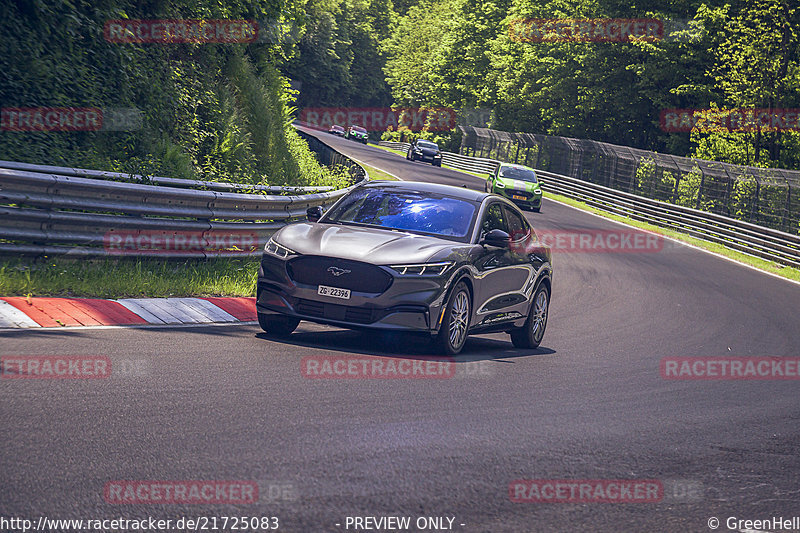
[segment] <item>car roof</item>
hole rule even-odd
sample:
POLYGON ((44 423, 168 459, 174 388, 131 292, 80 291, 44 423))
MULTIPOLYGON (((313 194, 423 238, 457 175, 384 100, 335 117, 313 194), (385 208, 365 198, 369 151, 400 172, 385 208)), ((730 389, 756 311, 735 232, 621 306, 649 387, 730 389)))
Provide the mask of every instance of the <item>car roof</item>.
POLYGON ((370 188, 379 187, 399 192, 407 191, 412 192, 424 192, 435 193, 464 199, 470 201, 477 202, 481 202, 490 195, 481 191, 477 191, 464 187, 459 187, 433 183, 409 181, 399 181, 377 180, 366 183, 362 187, 370 188))
POLYGON ((508 163, 502 162, 500 164, 501 169, 503 167, 517 168, 535 171, 536 170, 532 168, 524 165, 512 163, 508 163))

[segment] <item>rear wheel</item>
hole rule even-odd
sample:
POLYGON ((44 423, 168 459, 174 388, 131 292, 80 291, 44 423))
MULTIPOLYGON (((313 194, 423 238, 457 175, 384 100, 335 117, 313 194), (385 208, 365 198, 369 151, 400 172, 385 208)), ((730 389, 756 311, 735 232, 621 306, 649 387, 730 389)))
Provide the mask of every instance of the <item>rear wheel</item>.
POLYGON ((286 316, 262 314, 258 313, 258 321, 261 328, 268 334, 276 336, 289 336, 296 328, 299 325, 300 319, 286 316))
POLYGON ((436 339, 440 351, 447 355, 457 355, 462 349, 466 341, 471 313, 471 301, 469 291, 465 283, 459 282, 454 288, 448 301, 440 329, 436 339))
POLYGON ((432 162, 433 167, 434 166, 441 167, 441 161, 437 162, 433 161, 435 162, 432 162))
POLYGON ((511 339, 514 346, 518 348, 528 349, 537 348, 540 344, 546 328, 549 305, 550 292, 546 284, 542 283, 538 287, 534 296, 529 315, 524 325, 511 331, 511 339))

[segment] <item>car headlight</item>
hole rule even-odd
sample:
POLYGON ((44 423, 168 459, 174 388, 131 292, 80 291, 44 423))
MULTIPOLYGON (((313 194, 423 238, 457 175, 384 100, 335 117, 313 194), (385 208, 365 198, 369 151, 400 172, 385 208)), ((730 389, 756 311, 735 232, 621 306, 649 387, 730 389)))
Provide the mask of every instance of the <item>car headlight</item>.
POLYGON ((296 255, 296 252, 278 243, 271 238, 266 244, 264 249, 265 253, 266 253, 279 258, 284 259, 291 255, 296 255))
POLYGON ((424 275, 437 276, 441 275, 454 263, 450 262, 440 262, 436 263, 409 264, 403 265, 391 265, 390 267, 402 276, 420 276, 424 275))

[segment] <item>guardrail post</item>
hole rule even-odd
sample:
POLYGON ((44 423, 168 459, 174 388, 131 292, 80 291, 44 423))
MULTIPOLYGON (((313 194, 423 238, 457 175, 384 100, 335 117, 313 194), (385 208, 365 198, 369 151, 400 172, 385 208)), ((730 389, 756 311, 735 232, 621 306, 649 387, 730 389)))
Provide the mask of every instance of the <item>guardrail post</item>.
POLYGON ((700 182, 698 189, 695 209, 700 209, 702 194, 703 194, 705 178, 705 172, 698 164, 697 168, 699 168, 701 173, 701 177, 700 182))
POLYGON ((786 182, 787 186, 787 193, 785 206, 783 215, 781 221, 781 227, 785 227, 787 223, 786 220, 789 215, 791 206, 791 186, 789 182, 784 178, 786 182))

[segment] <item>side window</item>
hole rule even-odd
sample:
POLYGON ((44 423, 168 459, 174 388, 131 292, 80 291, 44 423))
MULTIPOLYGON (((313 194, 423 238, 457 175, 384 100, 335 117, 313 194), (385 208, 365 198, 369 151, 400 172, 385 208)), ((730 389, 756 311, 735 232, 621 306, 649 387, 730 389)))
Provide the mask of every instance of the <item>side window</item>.
POLYGON ((499 229, 508 232, 507 226, 504 219, 502 206, 498 203, 494 203, 489 206, 484 214, 484 216, 481 228, 482 232, 485 233, 494 229, 499 229))
POLYGON ((526 221, 515 211, 507 207, 505 209, 506 218, 509 230, 508 231, 512 241, 515 241, 523 238, 527 236, 530 230, 530 228, 526 221))

